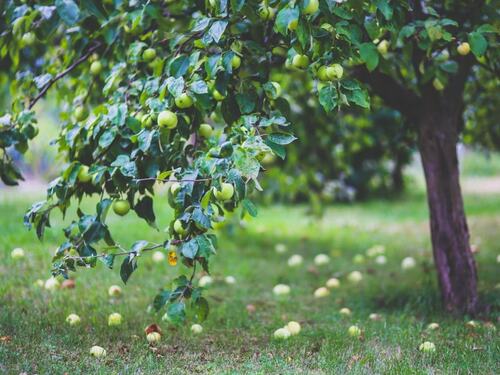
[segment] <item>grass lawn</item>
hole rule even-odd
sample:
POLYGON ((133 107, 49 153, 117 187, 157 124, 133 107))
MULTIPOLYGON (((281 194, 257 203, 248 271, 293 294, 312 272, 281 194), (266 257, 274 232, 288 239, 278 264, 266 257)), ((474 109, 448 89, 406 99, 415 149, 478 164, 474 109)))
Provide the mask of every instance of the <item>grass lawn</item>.
MULTIPOLYGON (((280 207, 260 208, 259 217, 248 223, 245 229, 238 228, 222 236, 218 253, 212 263, 212 275, 216 281, 207 290, 211 311, 202 334, 194 337, 188 327, 175 328, 161 321, 161 314, 148 313, 147 308, 157 290, 185 268, 155 263, 146 253, 139 261, 139 269, 133 274, 120 299, 111 301, 106 291, 111 284, 121 285, 118 270, 109 271, 101 264, 93 270, 80 269, 75 275, 76 288, 51 293, 35 285, 35 280, 49 278, 51 254, 60 240, 61 218, 55 218, 43 244, 37 241, 33 232, 27 232, 22 225, 22 213, 35 198, 0 198, 0 373, 76 374, 255 373, 266 374, 319 373, 386 373, 395 374, 418 373, 460 373, 489 374, 500 373, 498 332, 493 328, 498 325, 500 297, 497 256, 500 252, 500 195, 466 196, 466 205, 473 241, 481 249, 477 256, 482 300, 492 306, 491 312, 481 317, 477 328, 466 327, 469 317, 451 318, 441 312, 430 248, 425 197, 418 193, 400 200, 331 206, 321 220, 304 216, 305 207, 280 207), (356 265, 352 258, 377 243, 386 246, 387 265, 378 265, 371 259, 356 265), (290 320, 300 321, 302 333, 285 341, 272 340, 272 333, 290 320), (143 329, 152 322, 158 322, 165 333, 158 347, 148 347, 143 329), (341 285, 326 298, 316 299, 312 293, 332 276, 339 277, 341 285), (291 294, 287 299, 277 300, 271 289, 278 283, 290 284, 291 294), (107 327, 107 315, 119 311, 124 317, 124 324, 118 328, 107 327), (93 344, 103 346, 109 354, 103 360, 90 357, 89 350, 93 344), (300 254, 305 258, 302 266, 293 269, 286 264, 291 254, 300 254), (64 323, 66 316, 74 312, 81 316, 82 324, 73 328, 64 323), (434 354, 421 353, 417 347, 424 341, 432 341, 437 346, 434 354), (326 253, 332 258, 328 265, 314 266, 313 258, 318 253, 326 253), (354 270, 363 272, 363 280, 357 285, 348 282, 345 275, 354 270), (15 247, 23 247, 28 255, 22 260, 11 260, 10 251, 15 247), (360 339, 349 338, 346 331, 355 323, 364 331, 360 339), (417 264, 415 268, 403 271, 400 262, 407 256, 415 257, 417 264), (274 248, 277 243, 284 243, 289 251, 279 255, 274 248), (338 313, 341 307, 350 307, 352 315, 344 318, 338 313), (233 275, 238 282, 232 286, 223 282, 226 275, 233 275), (439 329, 430 333, 425 327, 432 322, 440 323, 439 329), (381 314, 382 320, 372 321, 368 317, 371 312, 381 314), (255 306, 255 313, 247 312, 247 304, 255 306)), ((117 240, 126 247, 139 238, 160 241, 163 233, 154 233, 132 214, 122 219, 110 214, 108 220, 117 240)), ((157 212, 161 226, 168 222, 169 211, 157 212)))

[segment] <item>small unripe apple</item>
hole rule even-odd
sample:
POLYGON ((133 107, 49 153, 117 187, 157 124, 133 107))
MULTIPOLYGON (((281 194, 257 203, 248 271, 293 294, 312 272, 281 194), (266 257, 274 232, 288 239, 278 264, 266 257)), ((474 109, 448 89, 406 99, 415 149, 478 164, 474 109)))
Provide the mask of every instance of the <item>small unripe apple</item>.
POLYGON ((76 314, 72 313, 67 316, 66 321, 70 326, 74 326, 80 324, 81 320, 81 318, 76 314))
POLYGON ((85 107, 81 106, 77 106, 74 111, 74 114, 76 121, 83 121, 87 118, 89 114, 87 109, 85 107))
POLYGON ((289 338, 291 334, 287 328, 280 328, 276 330, 273 335, 275 339, 281 340, 285 340, 289 338))
POLYGON ((213 129, 209 124, 203 123, 202 125, 201 123, 199 130, 199 134, 204 138, 208 138, 212 135, 213 131, 213 129))
POLYGON ((14 259, 20 259, 25 257, 25 253, 23 249, 21 248, 16 248, 12 250, 11 254, 11 258, 14 259))
POLYGON ((436 90, 438 91, 442 91, 444 90, 444 86, 442 82, 437 78, 436 77, 433 81, 433 85, 436 90))
POLYGON ((287 295, 290 293, 290 288, 288 285, 284 284, 277 284, 273 289, 273 293, 278 296, 287 295))
POLYGON ((159 251, 155 251, 152 256, 152 258, 155 263, 162 263, 165 259, 165 254, 163 252, 159 251))
POLYGON ((203 327, 199 324, 193 324, 190 329, 193 334, 201 334, 203 330, 203 327))
POLYGON ((108 291, 108 295, 111 297, 118 297, 122 294, 122 290, 120 286, 117 285, 113 285, 109 287, 108 291))
POLYGON ((363 278, 363 276, 361 272, 357 271, 353 271, 347 277, 350 282, 356 284, 360 282, 363 278))
POLYGON ((118 313, 113 313, 109 315, 108 320, 108 326, 117 326, 122 324, 122 315, 118 313))
POLYGON ((320 266, 328 264, 330 261, 330 259, 328 255, 324 254, 317 254, 314 259, 314 263, 318 266, 320 266))
POLYGON ((306 55, 305 55, 298 54, 294 56, 292 60, 292 65, 297 68, 301 69, 305 69, 308 66, 309 62, 309 57, 306 55))
POLYGON ((82 165, 79 170, 79 172, 77 177, 80 182, 85 183, 91 181, 93 175, 89 174, 89 167, 84 165, 82 165))
POLYGON ((300 333, 301 329, 301 327, 299 323, 295 321, 290 321, 287 325, 286 327, 292 336, 293 335, 297 335, 300 333))
POLYGON ((327 280, 326 284, 327 288, 331 289, 336 288, 338 288, 340 285, 340 281, 336 278, 331 278, 327 280))
POLYGON ((59 288, 60 284, 59 280, 57 278, 53 277, 52 277, 48 279, 47 279, 44 284, 44 288, 49 291, 54 291, 59 288))
POLYGON ((158 126, 163 127, 165 127, 169 129, 173 129, 177 127, 178 121, 177 115, 174 112, 167 110, 160 112, 158 116, 158 126))
MULTIPOLYGON (((319 8, 319 1, 317 0, 309 0, 307 5, 303 8, 303 13, 306 14, 313 14, 317 12, 319 8)), ((304 0, 306 1, 308 0, 304 0)))
POLYGON ((90 350, 90 354, 93 356, 97 358, 102 358, 106 356, 107 354, 106 350, 103 348, 99 346, 93 346, 90 350))
POLYGON ((369 315, 369 319, 373 321, 377 321, 382 319, 381 315, 376 313, 372 313, 369 315))
POLYGON ((349 336, 358 338, 359 337, 361 336, 361 330, 358 326, 354 325, 349 327, 348 332, 349 336))
POLYGON ((126 200, 115 200, 113 204, 113 210, 117 215, 121 216, 125 216, 130 210, 130 203, 126 200))
POLYGON ((419 345, 419 350, 426 353, 434 353, 436 350, 435 344, 431 342, 427 341, 419 345))
POLYGON ((321 287, 317 289, 316 289, 314 293, 314 297, 317 298, 323 298, 328 296, 330 292, 329 291, 326 287, 321 287))
POLYGON ((23 45, 25 46, 29 46, 33 45, 36 39, 36 37, 34 33, 32 32, 28 32, 24 34, 23 35, 21 39, 23 45))
POLYGON ((286 252, 287 250, 287 248, 285 244, 281 243, 277 243, 275 246, 275 250, 278 254, 282 254, 286 252))
POLYGON ((463 42, 457 47, 457 51, 460 55, 464 56, 469 54, 470 52, 470 46, 468 42, 463 42))
POLYGON ((188 93, 182 93, 182 94, 175 98, 175 103, 178 108, 183 109, 190 108, 193 104, 193 100, 186 94, 188 93))
POLYGON ((199 286, 201 287, 205 287, 213 283, 213 281, 212 277, 208 275, 205 275, 201 277, 198 283, 199 286))
POLYGON ((181 220, 177 219, 177 221, 176 219, 173 225, 173 228, 175 232, 182 236, 186 234, 186 229, 185 229, 181 220))
POLYGON ((180 190, 181 186, 179 182, 175 182, 170 186, 170 190, 171 194, 175 196, 179 190, 180 190))
POLYGON ((386 55, 388 51, 389 45, 390 43, 386 40, 382 40, 377 46, 377 48, 378 52, 382 55, 386 55))
POLYGON ((356 254, 353 258, 353 263, 356 264, 363 264, 365 261, 365 257, 361 254, 356 254))
POLYGON ((151 128, 153 124, 153 116, 152 118, 151 114, 144 114, 141 119, 141 123, 142 127, 147 128, 151 128))
POLYGON ((427 330, 433 330, 431 331, 439 329, 439 327, 440 327, 438 323, 432 322, 434 323, 430 323, 427 327, 427 330))
POLYGON ((74 289, 76 287, 76 283, 74 279, 65 279, 61 284, 61 289, 74 289))
POLYGON ((301 255, 295 254, 296 255, 292 255, 288 260, 288 265, 291 267, 296 267, 302 264, 303 262, 303 258, 301 255))
POLYGON ((416 266, 416 262, 414 258, 410 257, 405 257, 407 258, 404 258, 401 264, 402 269, 407 270, 415 267, 416 266))
MULTIPOLYGON (((275 96, 276 98, 282 95, 282 90, 281 85, 277 82, 271 81, 270 83, 272 84, 275 90, 275 96)), ((274 97, 270 94, 271 93, 266 92, 266 96, 267 96, 271 99, 274 97)))
POLYGON ((330 80, 327 74, 327 71, 328 67, 323 65, 323 66, 320 67, 316 73, 316 77, 317 76, 319 80, 324 81, 328 81, 330 80))
POLYGON ((262 3, 260 7, 259 14, 260 18, 263 20, 270 20, 274 18, 275 13, 275 9, 269 6, 264 3, 262 3))
POLYGON ((378 255, 386 253, 385 252, 385 246, 381 245, 377 245, 370 247, 366 252, 366 254, 367 256, 372 258, 378 255))
POLYGON ((343 75, 343 67, 339 64, 333 64, 327 68, 326 73, 329 80, 341 79, 343 75))
POLYGON ((233 197, 234 193, 234 188, 232 184, 228 183, 222 183, 221 186, 221 190, 215 189, 214 194, 215 198, 220 201, 227 201, 231 199, 233 197))
POLYGON ((91 67, 90 65, 90 70, 91 74, 95 76, 100 74, 102 70, 102 64, 99 60, 92 62, 91 67))
POLYGON ((351 310, 348 308, 346 307, 339 309, 339 313, 344 316, 350 316, 351 314, 351 310))
POLYGON ((214 89, 212 93, 213 98, 217 101, 221 101, 225 99, 225 96, 220 93, 217 89, 214 89))
POLYGON ((144 61, 149 62, 150 62, 156 58, 156 53, 155 49, 151 48, 147 48, 143 53, 142 58, 143 56, 144 61))
POLYGON ((241 63, 241 58, 237 55, 235 55, 231 60, 231 65, 233 69, 238 69, 240 67, 241 63))
POLYGON ((161 334, 157 332, 152 332, 148 334, 147 333, 147 337, 146 335, 147 340, 150 344, 154 344, 158 343, 161 339, 161 334))
POLYGON ((298 25, 298 19, 293 19, 293 20, 289 22, 288 27, 287 25, 288 30, 293 31, 297 29, 298 25))

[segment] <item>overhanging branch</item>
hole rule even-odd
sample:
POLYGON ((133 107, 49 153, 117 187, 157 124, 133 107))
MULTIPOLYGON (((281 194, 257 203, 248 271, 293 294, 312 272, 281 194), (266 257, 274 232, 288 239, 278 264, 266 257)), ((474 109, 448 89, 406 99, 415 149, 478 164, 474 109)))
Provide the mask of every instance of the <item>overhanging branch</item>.
POLYGON ((52 85, 62 78, 68 74, 78 66, 82 63, 87 60, 89 56, 93 53, 101 46, 101 42, 97 42, 94 46, 90 48, 87 52, 75 61, 67 68, 63 71, 58 74, 53 78, 46 84, 35 98, 31 100, 28 108, 31 110, 38 101, 42 98, 52 85))
POLYGON ((376 71, 370 72, 363 66, 358 66, 354 72, 354 77, 371 87, 373 93, 382 98, 387 105, 397 110, 409 119, 415 119, 418 115, 418 108, 420 100, 418 96, 410 90, 404 87, 393 78, 386 74, 376 71))

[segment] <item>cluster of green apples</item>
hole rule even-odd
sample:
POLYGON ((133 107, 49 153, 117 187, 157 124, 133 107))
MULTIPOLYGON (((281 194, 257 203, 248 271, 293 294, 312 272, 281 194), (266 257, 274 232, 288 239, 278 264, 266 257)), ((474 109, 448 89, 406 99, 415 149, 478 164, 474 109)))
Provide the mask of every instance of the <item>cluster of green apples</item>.
MULTIPOLYGON (((220 184, 220 188, 212 187, 212 193, 217 201, 223 203, 228 201, 232 199, 234 195, 234 187, 231 183, 225 182, 220 184)), ((179 219, 175 219, 173 223, 173 229, 176 234, 180 237, 185 237, 188 233, 188 225, 184 222, 179 219)), ((171 186, 169 190, 170 195, 172 199, 169 201, 172 206, 174 206, 174 200, 176 196, 179 192, 181 188, 181 184, 178 182, 174 182, 171 186)))

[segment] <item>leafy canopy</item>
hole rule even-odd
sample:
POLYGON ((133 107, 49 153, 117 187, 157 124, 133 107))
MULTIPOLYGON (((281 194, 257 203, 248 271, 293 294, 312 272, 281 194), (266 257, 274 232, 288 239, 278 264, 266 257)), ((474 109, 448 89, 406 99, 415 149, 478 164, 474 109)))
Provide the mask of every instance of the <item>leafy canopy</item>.
POLYGON ((66 161, 64 171, 48 185, 46 200, 34 204, 25 216, 26 226, 34 227, 40 239, 49 225, 53 209, 65 211, 88 194, 100 197, 94 213, 80 209, 64 231, 66 240, 58 249, 53 261, 53 274, 66 276, 78 267, 94 267, 99 259, 111 269, 121 255, 120 275, 126 283, 147 250, 164 249, 172 266, 178 259, 193 272, 173 280, 172 289, 164 290, 153 300, 156 310, 166 307, 169 320, 177 324, 185 319, 186 301, 190 300, 199 320, 203 320, 208 312, 208 304, 193 282, 197 264, 209 273, 209 262, 216 250, 216 238, 210 231, 222 224, 226 215, 241 206, 241 214, 257 215, 256 207, 249 198, 252 190, 260 190, 259 179, 262 158, 270 154, 285 158, 285 146, 295 140, 281 108, 293 92, 282 93, 281 86, 268 80, 271 69, 280 66, 305 70, 317 79, 313 91, 326 111, 336 111, 345 106, 370 107, 368 91, 355 79, 357 68, 389 72, 417 93, 421 84, 437 79, 445 86, 448 76, 457 72, 455 44, 468 39, 473 55, 482 58, 488 48, 487 36, 496 30, 490 25, 460 27, 460 22, 446 16, 446 5, 436 10, 427 5, 424 17, 412 18, 411 2, 380 0, 370 2, 322 0, 287 1, 215 0, 202 1, 80 0, 30 1, 6 0, 0 6, 0 57, 9 81, 12 95, 11 109, 0 117, 0 177, 5 184, 14 185, 22 177, 12 161, 12 153, 25 153, 29 140, 37 135, 35 104, 50 90, 56 94, 60 108, 60 133, 54 143, 66 161), (156 231, 157 227, 152 197, 158 184, 168 184, 168 203, 176 210, 164 242, 157 244, 142 238, 126 249, 112 236, 105 219, 111 206, 120 215, 127 214, 129 207, 156 231), (407 61, 416 53, 421 54, 421 65, 414 67, 407 61), (433 57, 445 49, 453 58, 439 60, 433 57))

